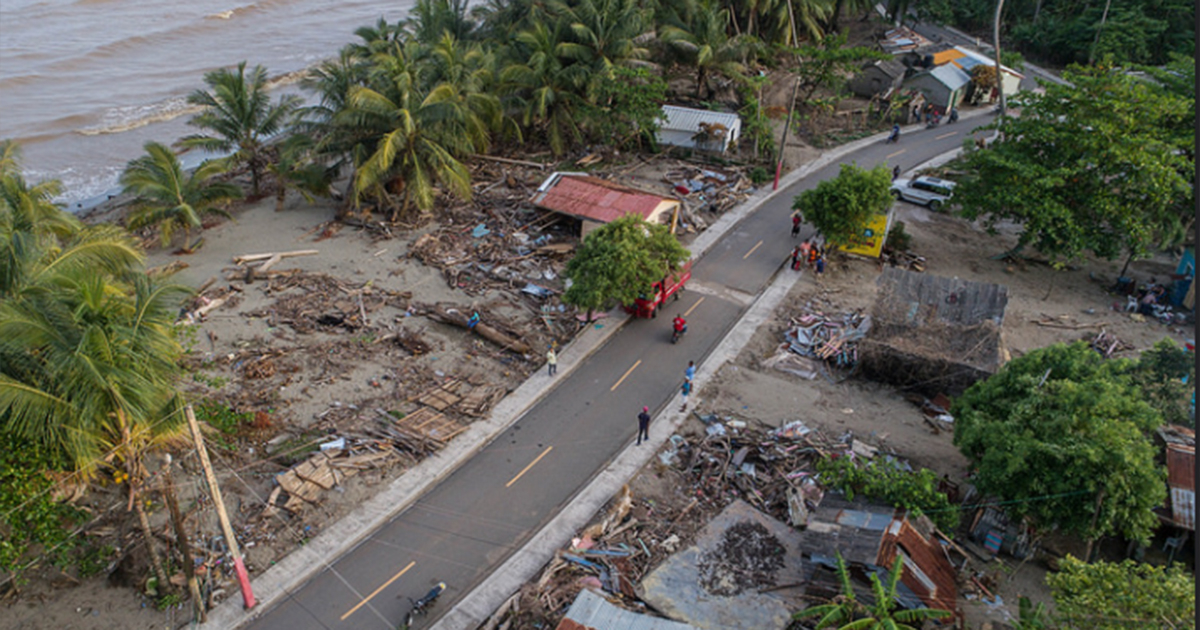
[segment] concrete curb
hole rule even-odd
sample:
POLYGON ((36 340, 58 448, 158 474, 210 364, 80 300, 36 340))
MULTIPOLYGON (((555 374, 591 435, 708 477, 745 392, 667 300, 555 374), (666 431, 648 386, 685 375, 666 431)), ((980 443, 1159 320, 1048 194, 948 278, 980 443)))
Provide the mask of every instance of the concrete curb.
POLYGON ((258 604, 252 612, 244 611, 239 597, 232 596, 209 612, 207 627, 237 629, 259 618, 335 560, 354 548, 385 523, 411 505, 431 487, 446 477, 511 426, 528 410, 553 390, 558 380, 571 372, 619 331, 629 319, 616 308, 599 329, 591 326, 565 346, 559 354, 559 374, 553 378, 540 371, 497 404, 487 420, 476 422, 443 449, 396 478, 383 490, 319 534, 306 545, 293 551, 265 572, 255 577, 252 584, 258 604))

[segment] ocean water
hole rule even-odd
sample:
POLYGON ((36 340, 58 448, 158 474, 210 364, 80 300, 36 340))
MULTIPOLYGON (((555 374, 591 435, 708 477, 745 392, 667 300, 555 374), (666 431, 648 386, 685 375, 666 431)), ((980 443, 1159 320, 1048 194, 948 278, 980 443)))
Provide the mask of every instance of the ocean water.
POLYGON ((66 189, 61 201, 73 210, 87 207, 116 192, 116 179, 126 163, 142 153, 142 145, 149 139, 169 144, 196 130, 185 123, 192 113, 185 101, 187 94, 203 86, 203 73, 246 60, 249 67, 260 64, 267 68, 275 94, 298 91, 296 83, 306 68, 335 55, 342 46, 356 39, 352 31, 385 17, 390 24, 405 17, 414 0, 189 0, 183 3, 160 0, 3 0, 0 4, 0 139, 13 139, 21 143, 27 180, 60 179, 66 189))

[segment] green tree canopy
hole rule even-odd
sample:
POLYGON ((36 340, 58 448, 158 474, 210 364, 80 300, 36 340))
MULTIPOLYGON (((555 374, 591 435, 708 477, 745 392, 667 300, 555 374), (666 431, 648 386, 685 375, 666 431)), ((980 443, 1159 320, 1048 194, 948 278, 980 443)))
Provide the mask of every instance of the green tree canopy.
POLYGON ((1146 540, 1158 522, 1151 510, 1166 499, 1165 472, 1155 461, 1156 450, 1148 434, 1161 424, 1161 415, 1145 399, 1129 378, 1130 360, 1106 360, 1082 342, 1069 345, 1059 344, 1034 351, 1005 365, 997 374, 972 386, 954 402, 955 442, 976 468, 975 485, 983 493, 1001 498, 1012 515, 1031 518, 1036 527, 1044 531, 1055 528, 1093 540, 1104 535, 1119 534, 1131 539, 1146 540))
POLYGON ((615 303, 630 304, 673 269, 678 269, 690 254, 665 226, 648 223, 637 215, 627 215, 589 233, 563 272, 572 283, 563 295, 563 302, 591 312, 607 308, 615 303))
POLYGON ((1142 257, 1182 220, 1177 207, 1190 196, 1189 165, 1177 137, 1180 120, 1188 115, 1189 101, 1111 67, 1075 68, 1062 75, 1074 85, 1045 84, 1045 93, 1023 92, 1012 100, 1020 115, 1003 120, 1002 138, 981 150, 969 151, 964 158, 968 176, 960 180, 955 195, 967 219, 981 218, 989 229, 1003 219, 1022 225, 1017 249, 1030 244, 1052 259, 1073 259, 1089 251, 1108 260, 1126 253, 1133 258, 1142 257))
POLYGON ((1099 562, 1088 564, 1070 555, 1060 562, 1060 572, 1048 574, 1046 580, 1051 589, 1058 615, 1066 628, 1085 628, 1095 630, 1128 630, 1136 628, 1195 628, 1195 579, 1177 565, 1167 568, 1138 563, 1130 560, 1119 563, 1099 562))
POLYGON ((796 51, 801 60, 798 70, 802 91, 799 100, 808 101, 818 89, 826 89, 841 93, 846 81, 846 77, 857 72, 865 61, 890 59, 891 55, 863 46, 847 47, 848 33, 819 37, 815 43, 800 46, 796 51))
POLYGON ((806 221, 813 224, 831 246, 840 247, 852 244, 861 238, 864 228, 873 216, 886 211, 893 201, 890 192, 891 174, 883 164, 868 171, 852 163, 842 165, 839 175, 833 179, 821 181, 815 189, 805 191, 794 199, 793 208, 802 211, 806 221))

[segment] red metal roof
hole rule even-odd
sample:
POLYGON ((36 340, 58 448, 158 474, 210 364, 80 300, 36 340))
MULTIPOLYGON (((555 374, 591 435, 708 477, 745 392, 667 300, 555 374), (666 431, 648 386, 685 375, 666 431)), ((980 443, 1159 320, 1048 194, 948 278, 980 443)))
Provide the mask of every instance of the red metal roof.
POLYGON ((539 192, 532 200, 539 206, 562 213, 603 223, 607 223, 631 213, 648 219, 662 202, 674 200, 590 176, 570 175, 561 175, 543 192, 539 192))
POLYGON ((957 612, 956 572, 936 539, 926 539, 906 518, 892 524, 884 534, 876 564, 889 570, 898 554, 899 547, 933 585, 933 589, 913 572, 906 568, 901 575, 901 582, 908 586, 928 607, 957 612))

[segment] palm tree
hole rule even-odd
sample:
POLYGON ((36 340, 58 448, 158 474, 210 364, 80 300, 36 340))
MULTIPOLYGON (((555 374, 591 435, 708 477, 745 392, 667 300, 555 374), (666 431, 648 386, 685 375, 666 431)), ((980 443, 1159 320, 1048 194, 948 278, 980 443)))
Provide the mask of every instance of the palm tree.
POLYGON ((612 78, 612 71, 614 67, 639 61, 648 56, 648 50, 641 41, 647 30, 648 15, 637 0, 574 0, 568 4, 562 0, 552 0, 553 11, 566 22, 577 45, 566 49, 570 56, 590 68, 593 74, 592 87, 597 86, 599 81, 612 78))
POLYGON ((259 177, 268 159, 263 146, 270 138, 284 129, 302 101, 295 95, 282 95, 276 105, 271 105, 267 90, 267 70, 261 66, 255 66, 247 77, 245 70, 246 61, 239 63, 235 72, 223 68, 207 73, 203 78, 211 91, 197 90, 187 97, 188 103, 203 107, 202 112, 189 120, 189 124, 213 132, 217 136, 193 135, 184 138, 181 143, 187 147, 197 147, 214 152, 234 151, 229 160, 234 164, 247 164, 251 173, 253 195, 259 195, 259 177))
MULTIPOLYGON (((189 289, 172 285, 159 286, 141 270, 144 255, 127 232, 114 225, 81 227, 64 237, 58 236, 59 226, 70 223, 59 208, 45 207, 40 221, 30 222, 6 199, 0 202, 0 429, 59 455, 87 478, 103 467, 111 467, 128 479, 130 507, 136 509, 160 584, 168 586, 139 493, 145 473, 141 458, 148 449, 179 432, 182 416, 173 413, 181 401, 175 388, 182 351, 173 334, 173 313, 189 289)), ((6 191, 17 187, 12 180, 20 175, 6 153, 2 177, 6 191)))
MULTIPOLYGON (((461 198, 469 200, 471 192, 469 171, 455 156, 471 152, 474 148, 466 137, 452 137, 439 133, 440 121, 435 118, 435 94, 423 99, 415 90, 400 90, 393 87, 385 94, 366 87, 356 87, 351 90, 348 109, 343 113, 346 120, 367 122, 372 126, 382 125, 387 129, 374 144, 373 150, 358 161, 354 181, 356 199, 371 195, 393 206, 392 219, 414 207, 421 212, 428 212, 433 207, 435 184, 439 183, 461 198), (400 188, 401 205, 391 204, 389 188, 400 188)), ((449 100, 453 95, 442 89, 436 98, 449 100)))
POLYGON ((305 133, 291 136, 279 146, 279 158, 266 168, 275 177, 276 193, 276 212, 282 211, 285 204, 287 192, 293 190, 299 193, 308 203, 312 203, 317 196, 328 196, 332 177, 328 169, 313 161, 314 140, 305 133))
POLYGON ((422 43, 430 45, 434 44, 447 34, 457 40, 473 39, 475 34, 475 22, 468 17, 468 2, 464 0, 418 0, 411 12, 411 17, 401 22, 400 28, 411 37, 422 43))
POLYGON ((178 159, 169 148, 159 143, 151 141, 145 144, 146 155, 130 161, 120 177, 125 192, 137 195, 135 209, 130 215, 128 223, 131 230, 156 225, 160 230, 162 245, 168 245, 176 229, 183 229, 186 249, 191 229, 201 227, 203 215, 214 214, 229 217, 228 213, 219 206, 225 202, 242 197, 240 189, 231 183, 210 181, 213 177, 226 171, 228 167, 223 160, 208 160, 190 173, 185 173, 178 159))
POLYGON ((730 10, 719 7, 716 0, 698 0, 697 10, 691 13, 691 23, 664 26, 660 37, 671 46, 684 52, 697 71, 696 84, 696 97, 709 98, 708 78, 713 72, 732 77, 740 76, 745 71, 744 56, 746 48, 744 38, 740 36, 729 37, 728 32, 730 21, 730 10))
POLYGON ((815 629, 834 628, 841 630, 920 630, 925 620, 949 618, 953 614, 942 609, 922 608, 897 611, 897 590, 904 563, 903 559, 897 556, 884 584, 874 572, 869 574, 874 602, 870 607, 858 601, 852 585, 849 571, 840 552, 836 554, 837 564, 837 576, 843 592, 828 603, 810 607, 793 614, 793 619, 819 618, 815 629))
POLYGON ((20 167, 20 147, 16 142, 6 140, 0 143, 0 212, 9 213, 7 220, 11 222, 11 230, 32 234, 66 237, 72 235, 82 227, 81 222, 73 215, 63 211, 51 201, 62 192, 61 184, 55 180, 42 181, 31 187, 25 182, 20 167))
POLYGON ((516 36, 516 56, 523 57, 525 61, 514 61, 501 72, 501 83, 521 117, 521 124, 528 128, 535 127, 544 133, 554 154, 561 155, 569 144, 579 143, 582 139, 581 130, 574 120, 579 98, 578 90, 584 84, 583 67, 564 62, 567 48, 576 45, 562 41, 559 28, 536 23, 532 28, 519 32, 516 36))

